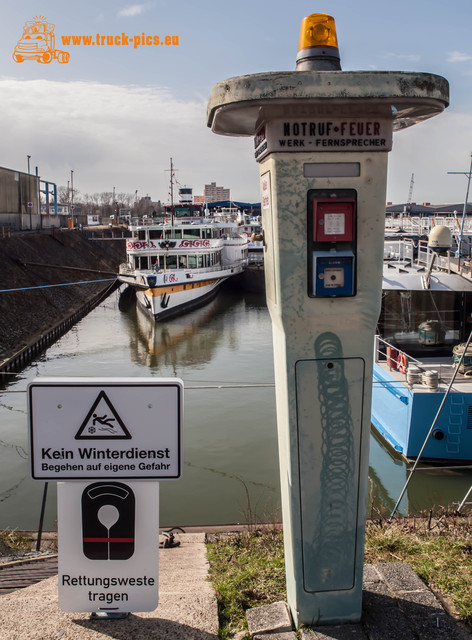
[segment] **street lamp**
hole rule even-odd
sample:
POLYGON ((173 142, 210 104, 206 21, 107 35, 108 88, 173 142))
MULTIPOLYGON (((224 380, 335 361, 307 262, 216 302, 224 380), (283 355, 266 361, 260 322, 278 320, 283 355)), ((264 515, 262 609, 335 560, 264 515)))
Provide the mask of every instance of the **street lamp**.
POLYGON ((31 155, 27 155, 27 165, 28 175, 30 172, 30 161, 31 155))

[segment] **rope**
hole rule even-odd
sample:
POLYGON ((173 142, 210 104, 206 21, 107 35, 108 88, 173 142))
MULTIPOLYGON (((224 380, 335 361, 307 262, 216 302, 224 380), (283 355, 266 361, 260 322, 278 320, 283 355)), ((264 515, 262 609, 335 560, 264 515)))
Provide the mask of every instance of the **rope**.
POLYGON ((0 294, 1 293, 16 291, 24 291, 36 289, 52 288, 53 287, 68 286, 82 284, 87 284, 92 283, 112 281, 116 280, 116 278, 107 278, 109 279, 104 279, 88 281, 84 281, 69 283, 65 283, 50 285, 44 285, 40 286, 28 287, 9 289, 0 290, 0 294))

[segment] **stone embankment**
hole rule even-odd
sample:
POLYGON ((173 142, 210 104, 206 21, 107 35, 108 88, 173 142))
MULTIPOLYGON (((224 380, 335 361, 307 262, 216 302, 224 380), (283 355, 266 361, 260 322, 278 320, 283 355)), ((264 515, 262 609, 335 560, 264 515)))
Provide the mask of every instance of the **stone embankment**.
POLYGON ((34 344, 56 326, 62 326, 64 321, 72 316, 78 319, 83 308, 104 296, 118 270, 119 264, 125 260, 125 239, 121 238, 122 229, 103 232, 109 237, 119 235, 117 239, 90 240, 92 234, 88 230, 55 230, 50 232, 20 234, 0 239, 0 369, 6 360, 29 345, 34 344), (52 286, 67 283, 84 283, 65 286, 52 286))

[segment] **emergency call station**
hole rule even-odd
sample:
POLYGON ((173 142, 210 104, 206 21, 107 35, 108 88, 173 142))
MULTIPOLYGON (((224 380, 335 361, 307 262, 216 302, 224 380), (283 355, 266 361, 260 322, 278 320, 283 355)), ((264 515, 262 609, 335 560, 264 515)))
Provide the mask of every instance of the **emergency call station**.
POLYGON ((326 624, 359 620, 361 615, 363 560, 368 472, 373 347, 375 328, 380 313, 388 152, 392 149, 393 132, 409 127, 442 112, 450 100, 447 80, 429 73, 385 71, 342 71, 334 19, 326 14, 313 14, 302 21, 296 70, 248 75, 228 79, 213 86, 207 108, 207 124, 217 135, 254 136, 255 155, 260 171, 267 304, 272 318, 280 469, 288 601, 296 625, 326 624))

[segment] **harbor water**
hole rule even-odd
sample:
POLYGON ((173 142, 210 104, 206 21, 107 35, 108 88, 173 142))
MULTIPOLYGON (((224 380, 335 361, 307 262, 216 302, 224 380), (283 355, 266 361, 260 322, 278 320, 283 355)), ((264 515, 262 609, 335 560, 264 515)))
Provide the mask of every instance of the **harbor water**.
MULTIPOLYGON (((280 503, 274 381, 270 317, 262 295, 222 290, 214 301, 198 310, 170 321, 156 324, 134 307, 124 313, 118 309, 119 291, 114 293, 22 372, 8 377, 0 392, 0 528, 37 529, 44 483, 30 480, 27 424, 26 385, 37 377, 180 377, 184 382, 184 465, 182 479, 160 483, 160 521, 162 526, 226 524, 260 521, 280 521, 280 503)), ((472 482, 472 472, 456 469, 445 471, 420 471, 416 473, 400 506, 400 512, 418 513, 460 502, 472 482)), ((370 455, 368 515, 376 515, 379 510, 390 513, 407 479, 406 463, 372 434, 370 455)), ((44 528, 55 529, 57 517, 55 483, 49 483, 44 528)))

